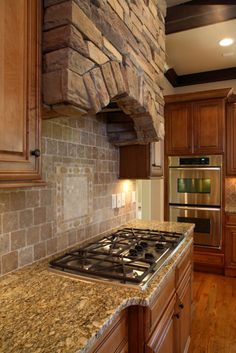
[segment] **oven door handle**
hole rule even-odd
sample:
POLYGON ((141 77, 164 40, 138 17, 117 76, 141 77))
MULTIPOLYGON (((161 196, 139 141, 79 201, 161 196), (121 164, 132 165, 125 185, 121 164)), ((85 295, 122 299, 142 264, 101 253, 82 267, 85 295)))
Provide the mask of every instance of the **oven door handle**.
POLYGON ((211 211, 216 211, 220 212, 221 208, 207 207, 196 207, 192 206, 194 207, 186 206, 179 206, 169 205, 170 208, 172 208, 184 210, 196 210, 211 211))
POLYGON ((171 166, 168 168, 172 169, 186 171, 184 170, 189 171, 202 171, 200 170, 209 171, 219 171, 222 169, 219 167, 173 167, 171 166))

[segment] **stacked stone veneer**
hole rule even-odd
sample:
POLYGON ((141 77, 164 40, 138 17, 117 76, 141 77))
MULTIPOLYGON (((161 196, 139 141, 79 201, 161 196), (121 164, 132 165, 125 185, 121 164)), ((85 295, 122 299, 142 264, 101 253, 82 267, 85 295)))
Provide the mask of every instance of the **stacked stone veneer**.
POLYGON ((135 183, 129 182, 129 191, 126 196, 126 206, 115 210, 111 209, 111 194, 124 191, 124 181, 118 181, 118 148, 109 144, 106 134, 106 122, 100 117, 88 116, 84 118, 60 118, 53 120, 47 120, 43 122, 42 130, 43 136, 43 177, 47 184, 46 187, 38 188, 0 191, 0 275, 1 275, 38 260, 65 249, 75 244, 126 222, 135 218, 135 204, 131 203, 131 190, 135 190, 135 183), (81 187, 79 177, 88 175, 90 188, 88 188, 86 196, 90 203, 85 202, 83 189, 81 194, 77 192, 77 200, 69 196, 67 203, 66 213, 59 207, 66 196, 56 189, 60 186, 61 176, 61 171, 71 173, 73 178, 69 186, 81 187), (74 208, 80 208, 78 213, 74 208))
POLYGON ((134 140, 127 143, 147 143, 164 137, 162 82, 165 58, 164 18, 165 12, 165 0, 45 0, 43 47, 44 54, 43 77, 43 100, 48 109, 47 116, 53 117, 57 114, 73 115, 78 116, 99 112, 112 101, 116 102, 121 109, 133 119, 136 136, 134 140))

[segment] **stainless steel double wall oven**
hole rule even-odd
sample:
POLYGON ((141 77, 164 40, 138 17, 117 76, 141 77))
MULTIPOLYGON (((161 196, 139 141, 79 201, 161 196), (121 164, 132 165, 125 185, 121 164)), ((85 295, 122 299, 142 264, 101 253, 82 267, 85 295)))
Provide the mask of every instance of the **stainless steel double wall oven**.
POLYGON ((171 221, 195 223, 194 243, 200 246, 220 248, 222 240, 222 226, 221 222, 222 218, 222 156, 218 155, 213 156, 169 157, 169 213, 171 221))

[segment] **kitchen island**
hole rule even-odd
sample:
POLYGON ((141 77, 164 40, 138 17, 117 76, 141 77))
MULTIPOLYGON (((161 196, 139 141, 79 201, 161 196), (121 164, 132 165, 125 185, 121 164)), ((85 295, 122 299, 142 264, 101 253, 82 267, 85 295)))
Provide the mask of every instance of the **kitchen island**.
MULTIPOLYGON (((63 276, 48 269, 48 259, 34 264, 2 277, 0 281, 0 353, 77 353, 94 352, 93 348, 114 323, 122 312, 131 308, 152 307, 154 302, 162 292, 171 277, 178 281, 178 265, 190 250, 192 246, 193 225, 184 223, 145 221, 136 220, 124 226, 129 227, 137 227, 184 233, 185 237, 178 249, 152 279, 145 290, 112 283, 83 281, 67 276, 63 276)), ((131 318, 137 319, 133 311, 131 318)), ((146 352, 151 352, 148 347, 146 352)), ((177 318, 179 314, 175 314, 177 318)))

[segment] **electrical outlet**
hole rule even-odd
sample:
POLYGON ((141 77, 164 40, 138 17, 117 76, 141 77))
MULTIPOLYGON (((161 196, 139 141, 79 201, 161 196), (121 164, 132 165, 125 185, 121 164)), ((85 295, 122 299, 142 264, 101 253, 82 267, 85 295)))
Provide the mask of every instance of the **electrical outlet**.
POLYGON ((123 192, 121 195, 121 200, 122 198, 121 203, 122 203, 122 207, 125 206, 126 202, 126 194, 123 192))
POLYGON ((121 208, 122 204, 122 202, 121 193, 118 193, 117 196, 117 208, 121 208))
POLYGON ((134 191, 132 191, 132 203, 135 203, 136 201, 136 192, 134 191))
POLYGON ((112 194, 112 209, 115 209, 117 207, 117 203, 116 194, 112 194))

